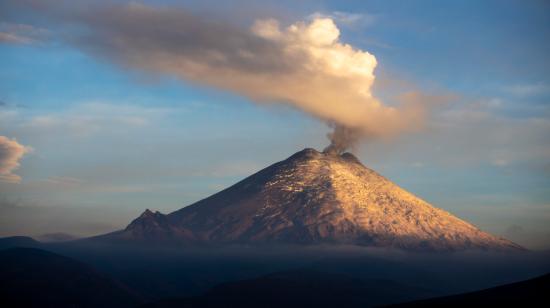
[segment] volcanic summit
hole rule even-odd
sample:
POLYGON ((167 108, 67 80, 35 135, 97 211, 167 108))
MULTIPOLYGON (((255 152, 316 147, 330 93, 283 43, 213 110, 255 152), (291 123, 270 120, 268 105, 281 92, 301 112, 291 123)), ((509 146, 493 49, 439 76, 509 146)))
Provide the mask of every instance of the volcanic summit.
POLYGON ((406 191, 374 171, 366 167, 351 153, 320 152, 307 148, 250 176, 228 188, 202 200, 167 215, 147 210, 124 229, 104 236, 110 239, 139 241, 172 242, 187 244, 209 243, 216 244, 345 244, 427 251, 453 251, 470 249, 493 250, 514 250, 523 248, 507 240, 493 236, 406 191))

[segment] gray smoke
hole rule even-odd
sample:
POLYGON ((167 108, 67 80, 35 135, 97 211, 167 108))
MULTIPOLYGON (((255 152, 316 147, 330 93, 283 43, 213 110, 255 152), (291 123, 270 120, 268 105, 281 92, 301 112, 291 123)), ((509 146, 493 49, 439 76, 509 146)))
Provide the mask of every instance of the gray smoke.
POLYGON ((363 136, 360 130, 351 128, 344 126, 336 124, 329 124, 333 127, 333 131, 328 133, 327 136, 331 143, 323 151, 324 153, 331 154, 341 154, 348 150, 355 151, 357 145, 363 136))

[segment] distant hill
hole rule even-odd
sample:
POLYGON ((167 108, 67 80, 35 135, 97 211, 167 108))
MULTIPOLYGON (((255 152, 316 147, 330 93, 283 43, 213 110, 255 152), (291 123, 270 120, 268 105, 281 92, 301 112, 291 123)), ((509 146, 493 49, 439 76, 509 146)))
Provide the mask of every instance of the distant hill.
POLYGON ((142 301, 127 288, 121 284, 99 273, 90 267, 78 261, 57 254, 34 248, 13 248, 0 251, 0 307, 132 307, 137 305, 142 301))
POLYGON ((370 307, 385 304, 407 301, 413 298, 425 298, 435 294, 429 290, 409 286, 386 280, 363 280, 350 277, 345 275, 307 270, 294 270, 271 274, 258 278, 226 283, 217 286, 201 296, 177 299, 168 299, 145 305, 144 307, 153 308, 178 307, 311 307, 370 307))
POLYGON ((474 292, 436 298, 416 301, 394 306, 397 307, 550 307, 550 273, 533 279, 474 292))
POLYGON ((48 243, 61 242, 66 242, 78 239, 79 237, 70 234, 58 232, 59 233, 53 233, 43 234, 35 237, 39 240, 39 241, 48 243))
POLYGON ((24 236, 10 236, 12 237, 8 237, 0 238, 0 249, 4 249, 18 247, 39 247, 43 244, 42 243, 30 237, 24 236))

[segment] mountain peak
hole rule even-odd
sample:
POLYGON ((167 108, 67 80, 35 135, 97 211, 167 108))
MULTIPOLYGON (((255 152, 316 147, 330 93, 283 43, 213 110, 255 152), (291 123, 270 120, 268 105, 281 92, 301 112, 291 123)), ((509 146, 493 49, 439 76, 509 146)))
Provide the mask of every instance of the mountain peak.
POLYGON ((340 161, 350 162, 362 165, 360 161, 356 156, 349 152, 347 152, 340 154, 333 150, 327 150, 320 152, 312 148, 306 148, 289 157, 287 160, 307 160, 326 159, 340 161))
POLYGON ((154 218, 152 219, 163 216, 165 215, 163 214, 158 211, 156 211, 154 212, 149 209, 147 209, 137 218, 140 219, 147 219, 154 218))
POLYGON ((306 148, 302 150, 301 150, 290 156, 287 160, 291 160, 310 159, 314 159, 318 158, 323 154, 312 148, 306 148))
POLYGON ((151 210, 147 209, 138 217, 143 218, 149 217, 154 215, 154 214, 151 210))
POLYGON ((189 242, 212 243, 238 243, 349 244, 367 246, 392 247, 413 250, 440 250, 444 251, 471 249, 520 249, 520 247, 506 240, 495 237, 411 194, 364 165, 351 153, 320 152, 314 149, 307 148, 282 161, 270 166, 218 193, 167 215, 147 210, 127 227, 121 236, 128 238, 143 238, 168 239, 189 242))

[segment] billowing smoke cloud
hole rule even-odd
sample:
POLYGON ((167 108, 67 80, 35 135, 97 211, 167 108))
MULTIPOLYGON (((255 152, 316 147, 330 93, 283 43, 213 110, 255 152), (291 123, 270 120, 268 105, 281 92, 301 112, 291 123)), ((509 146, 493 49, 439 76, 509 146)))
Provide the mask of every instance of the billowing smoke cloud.
POLYGON ((367 138, 387 137, 418 128, 423 119, 424 111, 422 104, 411 104, 396 106, 385 105, 373 95, 371 89, 375 78, 374 71, 377 65, 376 57, 370 53, 341 42, 339 29, 331 18, 315 15, 307 20, 284 26, 274 19, 257 20, 248 30, 218 19, 195 15, 178 8, 156 8, 138 4, 130 4, 121 6, 97 7, 93 10, 78 13, 72 12, 65 17, 79 26, 80 31, 70 39, 80 47, 125 66, 156 73, 174 75, 184 80, 221 88, 238 93, 260 103, 282 103, 290 105, 324 121, 337 128, 330 136, 332 143, 331 149, 340 152, 362 137, 367 138))
POLYGON ((22 157, 32 149, 20 144, 14 139, 10 139, 4 136, 0 136, 0 181, 12 183, 18 183, 21 181, 21 177, 12 172, 20 166, 19 162, 22 157))

